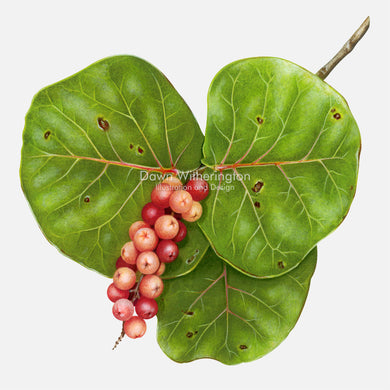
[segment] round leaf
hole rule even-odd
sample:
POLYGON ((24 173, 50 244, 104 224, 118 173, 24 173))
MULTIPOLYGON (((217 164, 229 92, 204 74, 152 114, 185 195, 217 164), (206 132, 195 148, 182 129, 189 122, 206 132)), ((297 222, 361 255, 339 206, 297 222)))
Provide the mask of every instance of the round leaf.
POLYGON ((282 274, 295 267, 316 244, 320 240, 336 228, 346 216, 352 201, 356 187, 360 146, 360 134, 354 119, 344 99, 333 89, 315 75, 290 62, 275 58, 253 58, 235 62, 222 69, 211 84, 208 99, 208 113, 203 163, 211 168, 205 171, 204 176, 209 182, 212 191, 204 204, 204 214, 199 224, 218 254, 235 267, 255 277, 270 277, 282 274))
POLYGON ((310 281, 315 269, 317 253, 315 247, 297 268, 280 277, 268 279, 256 279, 245 275, 226 264, 210 249, 196 269, 187 276, 165 281, 164 292, 158 300, 159 307, 158 318, 158 341, 163 351, 172 359, 178 362, 187 362, 202 358, 212 358, 226 364, 234 364, 251 361, 259 358, 271 351, 285 339, 299 318, 308 293, 310 281))
POLYGON ((161 175, 172 172, 193 170, 199 166, 203 136, 193 114, 180 96, 161 72, 148 63, 138 58, 129 56, 118 56, 105 59, 94 64, 73 76, 40 91, 35 97, 27 115, 23 139, 21 174, 22 187, 41 228, 46 237, 65 254, 78 262, 103 274, 111 276, 115 269, 115 262, 120 253, 121 246, 128 240, 128 229, 131 223, 140 218, 140 213, 144 204, 150 201, 150 194, 154 185, 161 181, 161 175))

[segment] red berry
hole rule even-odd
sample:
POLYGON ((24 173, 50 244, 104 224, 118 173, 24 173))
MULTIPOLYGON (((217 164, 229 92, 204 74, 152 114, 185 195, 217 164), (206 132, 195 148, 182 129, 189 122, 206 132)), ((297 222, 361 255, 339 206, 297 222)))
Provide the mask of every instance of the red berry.
POLYGON ((144 227, 150 228, 150 225, 147 223, 143 221, 136 221, 130 226, 129 231, 129 236, 132 241, 134 240, 134 236, 137 231, 142 228, 146 228, 144 227))
POLYGON ((118 299, 114 304, 112 310, 113 314, 115 318, 121 321, 125 321, 129 320, 132 316, 134 312, 134 307, 132 303, 127 299, 118 299))
POLYGON ((124 330, 126 335, 131 338, 134 339, 141 337, 145 334, 146 330, 146 323, 142 318, 135 316, 134 316, 127 320, 124 324, 124 330))
POLYGON ((172 210, 177 213, 181 213, 189 211, 191 208, 193 201, 191 196, 187 191, 183 190, 179 190, 174 192, 171 196, 169 200, 169 205, 172 210))
POLYGON ((194 201, 200 201, 206 198, 209 192, 209 187, 207 182, 201 178, 195 178, 190 180, 189 180, 185 187, 186 191, 188 191, 192 197, 194 201))
POLYGON ((174 190, 170 185, 166 183, 161 183, 163 184, 158 184, 153 190, 151 194, 151 199, 152 203, 158 207, 163 208, 165 208, 169 206, 169 199, 172 194, 174 190))
POLYGON ((169 263, 174 261, 177 257, 179 253, 179 250, 177 244, 171 240, 161 240, 157 247, 156 252, 156 253, 162 263, 169 263))
POLYGON ((156 299, 162 292, 164 287, 162 279, 159 276, 155 275, 145 275, 142 279, 139 285, 139 290, 141 294, 142 295, 148 298, 156 299))
POLYGON ((119 257, 116 262, 116 269, 123 267, 126 267, 131 269, 135 271, 136 271, 136 265, 131 265, 125 262, 122 258, 123 257, 119 257))
POLYGON ((165 209, 158 207, 152 203, 148 203, 143 207, 142 212, 142 217, 145 222, 153 226, 155 222, 160 216, 164 215, 164 210, 165 209))
POLYGON ((158 306, 157 302, 153 299, 142 296, 138 300, 135 306, 135 310, 138 316, 143 319, 149 319, 153 317, 157 314, 158 310, 158 306))
POLYGON ((156 272, 159 268, 160 264, 160 261, 156 253, 152 251, 141 252, 137 259, 137 267, 139 271, 143 274, 152 274, 156 272))
POLYGON ((172 239, 175 242, 179 242, 183 240, 186 237, 187 233, 187 229, 184 223, 180 221, 178 221, 179 225, 179 231, 176 236, 172 239))
POLYGON ((135 284, 136 280, 136 274, 132 269, 125 267, 121 267, 116 270, 113 277, 113 283, 118 289, 123 290, 128 290, 132 288, 135 284))
POLYGON ((174 238, 177 234, 179 230, 179 226, 178 222, 173 216, 169 215, 164 215, 160 217, 159 217, 155 223, 155 231, 159 238, 164 239, 170 239, 174 238))
POLYGON ((108 286, 107 293, 108 298, 113 302, 115 302, 120 299, 127 298, 129 297, 129 291, 127 290, 122 290, 118 289, 113 283, 108 286))
POLYGON ((171 215, 173 216, 178 220, 182 219, 182 217, 180 213, 175 213, 170 207, 166 207, 168 208, 165 208, 165 215, 171 215))
POLYGON ((154 230, 150 228, 143 228, 138 230, 134 236, 134 241, 133 241, 136 248, 139 252, 147 251, 151 251, 155 249, 158 243, 158 238, 154 230))
POLYGON ((139 253, 135 247, 133 242, 131 241, 123 245, 121 252, 121 256, 124 261, 129 264, 135 264, 139 253))

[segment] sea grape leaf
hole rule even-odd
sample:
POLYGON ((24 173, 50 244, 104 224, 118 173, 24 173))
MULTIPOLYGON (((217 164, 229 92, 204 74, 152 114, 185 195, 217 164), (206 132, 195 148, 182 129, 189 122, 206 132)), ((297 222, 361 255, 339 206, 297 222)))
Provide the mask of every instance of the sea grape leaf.
POLYGON ((149 201, 152 188, 164 173, 193 170, 200 165, 203 135, 192 113, 184 101, 161 72, 145 61, 131 56, 117 56, 102 60, 66 79, 41 90, 35 97, 27 114, 23 138, 21 169, 22 187, 41 228, 48 240, 66 255, 81 264, 108 276, 112 276, 121 247, 128 239, 128 229, 131 223, 139 219, 142 206, 149 201))
POLYGON ((208 96, 208 110, 203 163, 210 168, 203 173, 208 180, 212 191, 204 203, 204 214, 199 224, 218 254, 236 268, 257 277, 270 277, 282 274, 295 267, 314 246, 341 223, 349 210, 356 188, 360 142, 359 130, 344 98, 318 77, 291 62, 276 58, 253 58, 235 62, 222 69, 212 82, 208 96))
POLYGON ((183 241, 177 243, 179 250, 179 256, 171 263, 167 263, 165 271, 161 278, 165 279, 169 279, 187 274, 193 270, 198 265, 210 246, 208 241, 196 223, 190 223, 183 221, 187 228, 187 234, 183 241))
POLYGON ((265 355, 279 345, 287 336, 297 321, 303 308, 308 292, 311 278, 315 270, 317 254, 315 247, 309 254, 295 269, 277 278, 259 279, 247 276, 231 267, 217 256, 211 247, 196 269, 188 275, 165 281, 164 291, 158 300, 159 307, 157 339, 162 350, 172 359, 178 362, 187 362, 202 358, 211 358, 230 365, 255 360, 265 355))

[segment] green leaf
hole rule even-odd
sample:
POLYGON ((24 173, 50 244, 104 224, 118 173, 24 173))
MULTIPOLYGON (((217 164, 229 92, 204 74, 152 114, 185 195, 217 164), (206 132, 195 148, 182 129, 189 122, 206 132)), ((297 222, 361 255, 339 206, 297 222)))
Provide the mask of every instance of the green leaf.
POLYGON ((253 58, 235 62, 222 69, 212 82, 208 97, 208 113, 203 163, 209 167, 204 176, 209 181, 211 193, 204 203, 204 214, 199 224, 218 254, 239 270, 257 277, 270 277, 282 274, 295 267, 314 246, 340 224, 349 210, 356 188, 360 142, 359 130, 345 100, 333 89, 315 75, 290 62, 275 58, 253 58))
POLYGON ((304 305, 308 292, 310 281, 315 269, 317 253, 315 247, 298 267, 286 274, 277 278, 267 279, 258 279, 246 276, 225 263, 210 249, 196 269, 187 276, 165 281, 164 292, 158 300, 159 307, 158 320, 158 341, 163 351, 172 359, 178 362, 187 362, 202 358, 212 358, 226 364, 234 364, 251 361, 263 356, 280 344, 287 336, 297 321, 304 305))
POLYGON ((166 269, 162 277, 164 279, 168 279, 184 275, 189 273, 198 265, 210 246, 208 241, 196 223, 189 223, 182 221, 187 226, 187 234, 184 240, 177 243, 179 250, 179 255, 177 259, 171 263, 166 263, 166 269))
POLYGON ((73 76, 44 89, 35 96, 27 116, 23 139, 21 170, 22 187, 41 228, 49 241, 74 260, 107 276, 111 276, 115 269, 115 262, 120 253, 120 248, 128 239, 128 229, 131 223, 140 218, 142 206, 149 201, 152 188, 164 173, 193 170, 200 165, 203 136, 193 114, 180 96, 161 72, 148 63, 138 58, 129 56, 118 56, 105 59, 92 65, 73 76), (157 176, 147 178, 143 171, 157 176))

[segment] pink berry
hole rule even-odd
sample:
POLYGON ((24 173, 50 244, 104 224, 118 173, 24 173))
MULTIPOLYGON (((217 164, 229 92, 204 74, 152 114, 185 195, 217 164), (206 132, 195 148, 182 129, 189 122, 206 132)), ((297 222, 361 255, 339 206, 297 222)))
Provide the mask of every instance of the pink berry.
POLYGON ((114 304, 112 310, 113 314, 115 318, 121 321, 125 321, 129 320, 132 316, 134 312, 134 307, 132 303, 127 299, 118 299, 114 304))
POLYGON ((124 330, 126 335, 131 338, 134 339, 141 337, 145 334, 146 330, 146 323, 142 318, 135 316, 134 316, 127 320, 124 324, 124 330))
POLYGON ((139 252, 148 251, 153 251, 156 247, 158 243, 159 240, 154 230, 150 228, 143 228, 138 230, 134 236, 134 241, 133 241, 136 248, 139 252))
POLYGON ((148 298, 156 299, 162 292, 164 287, 162 279, 159 276, 155 275, 145 275, 142 279, 139 285, 139 290, 141 294, 142 295, 148 298))
POLYGON ((183 213, 189 211, 191 208, 193 201, 191 196, 187 191, 183 190, 179 190, 174 192, 171 196, 169 200, 169 206, 174 212, 179 213, 183 213))
POLYGON ((125 243, 121 251, 121 256, 124 261, 129 264, 135 264, 139 253, 135 247, 133 242, 131 241, 126 243, 125 243))
POLYGON ((129 290, 135 285, 136 279, 136 274, 132 269, 125 267, 121 267, 116 270, 113 277, 113 283, 118 289, 123 290, 129 290))
POLYGON ((150 228, 150 225, 147 223, 143 221, 136 221, 130 226, 129 231, 129 236, 132 241, 134 240, 134 236, 137 231, 142 228, 150 228))
POLYGON ((160 261, 156 253, 152 251, 144 251, 146 252, 141 252, 137 259, 137 267, 139 271, 143 274, 152 274, 156 272, 159 268, 160 264, 160 261))
POLYGON ((173 216, 169 215, 163 215, 156 220, 155 225, 155 231, 159 238, 164 239, 170 239, 174 238, 177 234, 179 230, 179 224, 178 222, 173 216))

